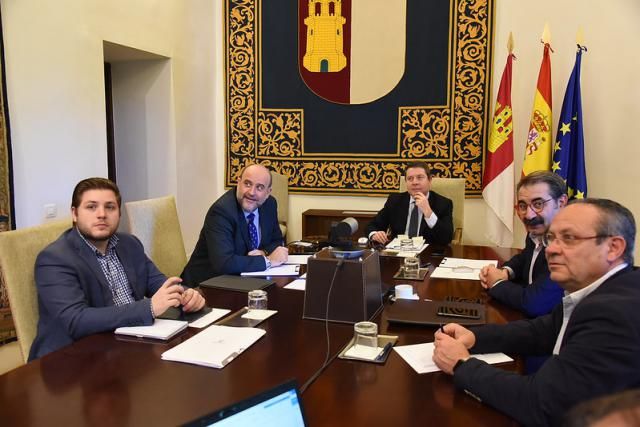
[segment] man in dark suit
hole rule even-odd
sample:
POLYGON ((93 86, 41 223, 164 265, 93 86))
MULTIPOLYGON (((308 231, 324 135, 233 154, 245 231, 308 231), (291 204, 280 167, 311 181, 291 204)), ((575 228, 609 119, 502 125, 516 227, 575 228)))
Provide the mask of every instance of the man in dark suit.
POLYGON ((446 373, 453 375, 455 384, 483 402, 507 414, 523 424, 539 426, 560 424, 565 411, 578 402, 623 390, 640 386, 640 271, 632 269, 636 227, 632 212, 617 203, 602 199, 586 199, 573 202, 556 215, 545 237, 547 244, 546 253, 551 279, 560 284, 567 293, 562 302, 549 314, 530 320, 522 320, 503 325, 487 325, 471 331, 457 324, 444 325, 444 332, 435 333, 434 362, 446 373), (500 351, 515 354, 546 354, 551 355, 536 374, 525 376, 489 365, 471 356, 468 352, 483 353, 500 351))
POLYGON ((381 244, 387 244, 393 237, 404 234, 410 237, 423 236, 427 243, 446 245, 451 242, 453 235, 452 204, 451 200, 431 190, 432 177, 428 165, 423 162, 408 163, 405 175, 408 191, 403 193, 391 194, 388 198, 383 208, 369 224, 366 230, 367 234, 372 241, 381 244))
POLYGON ((549 313, 562 299, 563 291, 555 282, 549 279, 549 273, 542 240, 544 234, 555 216, 567 203, 566 184, 558 174, 546 171, 536 171, 522 178, 517 186, 517 197, 516 212, 526 228, 528 234, 523 251, 509 260, 500 268, 490 265, 483 267, 480 273, 481 284, 493 298, 532 317, 549 313))
POLYGON ((110 331, 122 326, 152 325, 156 315, 160 315, 170 307, 182 306, 185 311, 199 311, 204 305, 204 297, 192 289, 185 289, 180 284, 182 279, 174 277, 167 279, 146 256, 141 242, 133 236, 116 232, 120 218, 121 197, 117 186, 105 178, 89 178, 78 183, 73 192, 71 211, 74 227, 65 232, 38 255, 35 267, 35 278, 38 292, 39 310, 38 332, 30 351, 29 360, 35 359, 69 344, 82 337, 99 332, 110 331))
POLYGON ((283 245, 283 237, 277 221, 277 203, 271 195, 271 176, 269 170, 261 165, 255 164, 246 167, 241 173, 236 188, 228 191, 211 206, 206 216, 198 241, 189 261, 182 274, 186 283, 196 285, 205 280, 217 275, 259 271, 285 263, 288 257, 288 250, 283 245))

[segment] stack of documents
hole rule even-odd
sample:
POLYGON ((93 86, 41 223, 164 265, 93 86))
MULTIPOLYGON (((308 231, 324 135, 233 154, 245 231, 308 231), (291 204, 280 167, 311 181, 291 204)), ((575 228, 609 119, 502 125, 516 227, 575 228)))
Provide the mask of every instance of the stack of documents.
MULTIPOLYGON (((434 350, 434 342, 429 343, 401 346, 395 346, 394 349, 418 374, 441 371, 434 362, 432 358, 434 350)), ((488 354, 474 354, 470 356, 491 364, 503 363, 513 361, 513 359, 502 353, 492 353, 488 354)))
POLYGON ((435 278, 465 279, 470 280, 479 280, 479 275, 481 268, 489 264, 497 266, 497 260, 479 260, 456 258, 444 258, 440 264, 432 273, 430 277, 435 278))
POLYGON ((266 331, 254 328, 213 325, 180 344, 165 352, 160 356, 164 360, 188 363, 221 369, 225 366, 264 335, 266 331))

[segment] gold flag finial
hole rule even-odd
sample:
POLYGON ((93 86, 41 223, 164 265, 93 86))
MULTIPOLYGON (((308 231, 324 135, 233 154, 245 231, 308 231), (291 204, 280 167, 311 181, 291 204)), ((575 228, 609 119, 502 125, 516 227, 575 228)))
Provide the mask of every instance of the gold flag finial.
POLYGON ((546 44, 551 44, 551 35, 548 23, 545 23, 544 29, 542 35, 542 42, 546 44))
POLYGON ((578 46, 583 47, 585 46, 584 35, 584 33, 582 27, 579 27, 578 30, 576 37, 576 42, 578 46))
POLYGON ((512 54, 514 49, 514 44, 513 35, 511 31, 509 34, 507 46, 509 54, 512 54))

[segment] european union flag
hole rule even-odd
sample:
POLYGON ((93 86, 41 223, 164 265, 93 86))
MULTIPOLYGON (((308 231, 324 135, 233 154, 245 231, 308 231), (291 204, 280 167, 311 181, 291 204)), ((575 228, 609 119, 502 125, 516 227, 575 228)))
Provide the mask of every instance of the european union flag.
POLYGON ((581 55, 585 47, 579 46, 576 55, 576 61, 568 83, 559 120, 559 127, 553 153, 552 171, 561 176, 567 184, 569 199, 579 199, 587 197, 587 184, 584 151, 584 137, 583 133, 580 80, 581 55))

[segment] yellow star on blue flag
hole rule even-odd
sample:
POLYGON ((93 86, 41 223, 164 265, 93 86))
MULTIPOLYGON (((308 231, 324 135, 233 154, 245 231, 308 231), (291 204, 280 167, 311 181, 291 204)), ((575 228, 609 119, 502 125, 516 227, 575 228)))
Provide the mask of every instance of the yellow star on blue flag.
POLYGON ((576 61, 567 86, 559 120, 561 126, 557 134, 553 155, 553 171, 564 179, 570 191, 569 198, 583 198, 587 196, 587 184, 584 151, 584 140, 582 118, 580 79, 581 57, 584 47, 578 46, 576 61))

